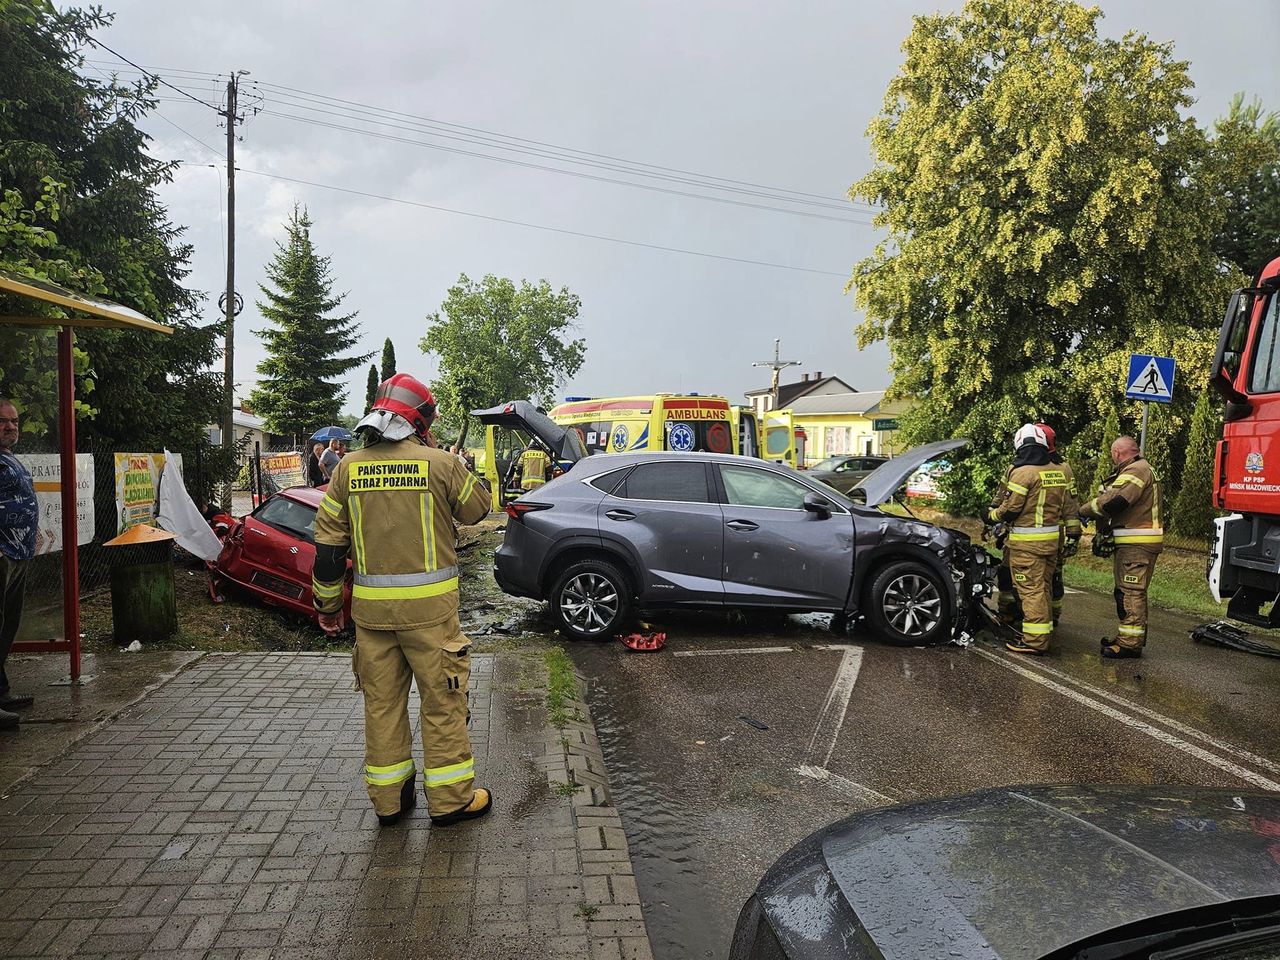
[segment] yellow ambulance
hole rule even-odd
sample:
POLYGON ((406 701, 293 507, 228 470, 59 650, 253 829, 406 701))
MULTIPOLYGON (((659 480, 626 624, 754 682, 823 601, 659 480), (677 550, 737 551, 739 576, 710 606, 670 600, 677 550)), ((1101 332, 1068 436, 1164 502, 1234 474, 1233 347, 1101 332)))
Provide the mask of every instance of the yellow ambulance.
MULTIPOLYGON (((596 399, 573 399, 550 409, 549 415, 556 423, 575 430, 589 454, 608 452, 666 451, 738 454, 743 452, 742 421, 724 397, 668 394, 596 399)), ((756 436, 753 415, 750 421, 749 436, 756 436)))

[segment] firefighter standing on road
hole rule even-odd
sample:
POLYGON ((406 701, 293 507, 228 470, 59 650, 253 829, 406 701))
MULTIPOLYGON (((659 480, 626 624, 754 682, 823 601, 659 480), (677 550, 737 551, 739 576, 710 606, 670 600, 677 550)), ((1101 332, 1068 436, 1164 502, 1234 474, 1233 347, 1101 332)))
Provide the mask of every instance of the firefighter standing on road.
POLYGON ((1053 624, 1056 630, 1061 618, 1065 587, 1063 572, 1065 561, 1076 554, 1082 533, 1082 528, 1079 516, 1079 503, 1074 475, 1071 466, 1056 448, 1056 432, 1046 423, 1036 423, 1046 438, 1051 463, 1058 467, 1066 476, 1068 501, 1064 514, 1058 554, 1052 581, 1052 614, 1053 624))
POLYGON ((1059 548, 1060 530, 1070 508, 1066 474, 1051 462, 1045 433, 1034 424, 1025 424, 1014 436, 1015 458, 1003 484, 1008 493, 991 508, 989 517, 992 522, 1011 524, 1006 542, 1012 579, 1022 610, 1021 637, 1005 644, 1013 652, 1036 655, 1047 652, 1052 637, 1051 582, 1059 548))
POLYGON ((473 525, 489 512, 490 493, 453 456, 435 447, 428 432, 436 411, 431 391, 410 375, 396 374, 379 386, 371 412, 355 428, 365 433, 365 446, 339 461, 317 514, 313 590, 321 627, 331 634, 340 630, 348 552, 353 563, 352 616, 357 628, 352 667, 365 697, 366 784, 380 823, 390 825, 416 805, 416 781, 408 709, 410 682, 415 679, 420 696, 426 800, 433 824, 441 826, 485 815, 492 805, 489 790, 474 787, 474 760, 466 728, 470 640, 460 632, 454 522, 473 525))
POLYGON ((1141 456, 1138 445, 1131 437, 1122 436, 1113 443, 1110 453, 1116 469, 1106 478, 1098 495, 1081 508, 1081 516, 1110 522, 1115 544, 1113 565, 1117 611, 1120 622, 1116 639, 1103 638, 1100 653, 1103 658, 1134 658, 1141 657, 1147 634, 1147 591, 1163 542, 1161 489, 1150 463, 1141 456))

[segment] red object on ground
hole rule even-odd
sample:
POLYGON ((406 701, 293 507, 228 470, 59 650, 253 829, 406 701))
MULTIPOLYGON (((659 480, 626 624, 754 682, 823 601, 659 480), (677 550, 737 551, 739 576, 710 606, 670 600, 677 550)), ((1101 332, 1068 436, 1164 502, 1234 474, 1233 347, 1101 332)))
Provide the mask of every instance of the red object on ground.
POLYGON ((622 643, 633 651, 646 652, 661 650, 666 644, 666 634, 662 632, 656 632, 647 634, 634 633, 619 638, 622 643))
MULTIPOLYGON (((281 491, 269 498, 254 512, 235 522, 223 541, 223 550, 209 571, 211 599, 221 602, 224 586, 230 584, 248 592, 267 604, 287 609, 315 621, 311 583, 316 548, 309 532, 314 529, 314 517, 325 492, 319 488, 295 487, 281 491)), ((348 580, 344 587, 344 619, 350 623, 351 594, 350 569, 348 565, 348 580)))

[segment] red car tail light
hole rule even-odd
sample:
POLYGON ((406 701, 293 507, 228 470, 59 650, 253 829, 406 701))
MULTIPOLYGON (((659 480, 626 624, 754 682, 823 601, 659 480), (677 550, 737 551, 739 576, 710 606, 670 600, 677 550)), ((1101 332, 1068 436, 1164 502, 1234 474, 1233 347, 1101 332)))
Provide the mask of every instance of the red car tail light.
POLYGON ((520 520, 528 513, 549 509, 551 508, 552 504, 521 501, 517 501, 506 504, 505 513, 513 520, 520 520))

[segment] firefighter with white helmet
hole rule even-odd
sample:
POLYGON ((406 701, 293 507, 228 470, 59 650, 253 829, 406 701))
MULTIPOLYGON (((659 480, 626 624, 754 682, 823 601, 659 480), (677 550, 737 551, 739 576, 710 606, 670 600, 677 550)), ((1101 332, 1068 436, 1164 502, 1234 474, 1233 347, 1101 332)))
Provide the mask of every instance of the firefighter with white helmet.
POLYGON ((1082 534, 1082 526, 1079 514, 1080 507, 1073 469, 1057 447, 1056 432, 1049 424, 1041 422, 1036 424, 1045 434, 1050 461, 1063 471, 1067 481, 1068 506, 1064 512, 1058 554, 1052 580, 1052 606, 1053 622, 1055 630, 1060 622, 1065 592, 1064 569, 1066 560, 1076 555, 1082 534))
POLYGON ((1009 525, 1006 545, 1013 585, 1022 610, 1021 636, 1005 644, 1013 652, 1036 655, 1048 652, 1053 630, 1051 584, 1058 553, 1061 526, 1074 516, 1067 478, 1063 470, 1051 461, 1046 434, 1038 425, 1027 423, 1014 436, 1015 458, 1002 486, 1001 494, 990 509, 989 520, 1009 525))
POLYGON ((454 522, 473 525, 489 512, 489 491, 453 456, 435 446, 429 431, 436 410, 431 390, 412 376, 397 373, 378 387, 372 410, 355 429, 364 435, 364 446, 343 458, 335 468, 317 515, 313 593, 321 627, 331 634, 340 630, 348 554, 353 565, 352 616, 357 629, 352 666, 364 695, 366 747, 365 781, 380 823, 390 826, 416 805, 416 772, 408 712, 409 683, 415 679, 420 697, 426 799, 433 824, 442 826, 485 815, 492 806, 490 791, 474 786, 474 760, 466 727, 470 642, 460 629, 454 522))

